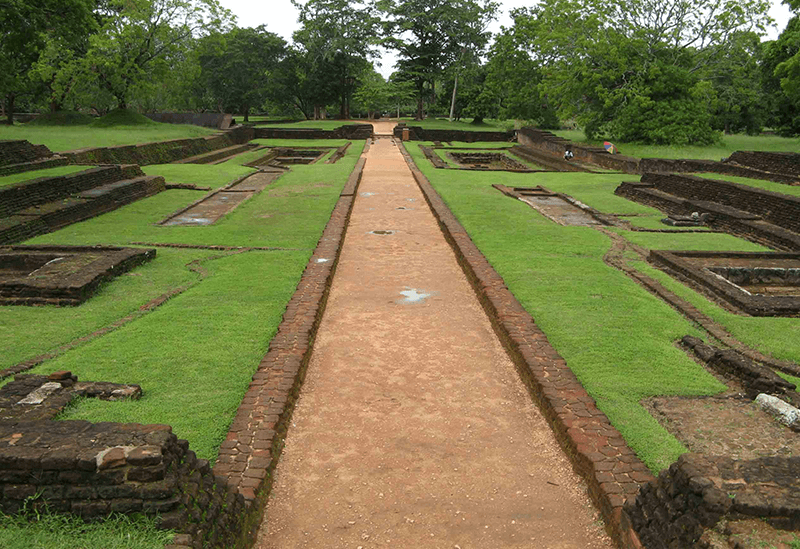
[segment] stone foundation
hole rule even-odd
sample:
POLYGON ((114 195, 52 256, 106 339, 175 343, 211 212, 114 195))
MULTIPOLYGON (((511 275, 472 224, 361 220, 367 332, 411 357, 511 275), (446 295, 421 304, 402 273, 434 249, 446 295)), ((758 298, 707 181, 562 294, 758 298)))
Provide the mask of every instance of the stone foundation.
POLYGON ((673 465, 661 472, 657 481, 644 485, 636 498, 629 499, 624 508, 623 520, 629 523, 637 534, 642 547, 649 549, 682 549, 704 546, 700 540, 705 531, 715 526, 722 518, 767 517, 773 523, 788 529, 800 529, 800 464, 800 457, 767 457, 744 461, 736 461, 727 457, 696 454, 683 454, 673 465))

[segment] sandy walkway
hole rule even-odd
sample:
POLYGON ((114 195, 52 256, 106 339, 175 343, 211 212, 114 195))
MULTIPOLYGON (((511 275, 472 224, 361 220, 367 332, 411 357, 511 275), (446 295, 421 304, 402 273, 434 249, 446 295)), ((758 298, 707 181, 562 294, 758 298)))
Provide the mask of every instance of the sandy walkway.
POLYGON ((294 415, 257 545, 260 549, 389 547, 462 549, 519 547, 564 548, 612 547, 567 460, 519 380, 394 143, 381 138, 371 149, 326 311, 317 338, 305 386, 294 415))

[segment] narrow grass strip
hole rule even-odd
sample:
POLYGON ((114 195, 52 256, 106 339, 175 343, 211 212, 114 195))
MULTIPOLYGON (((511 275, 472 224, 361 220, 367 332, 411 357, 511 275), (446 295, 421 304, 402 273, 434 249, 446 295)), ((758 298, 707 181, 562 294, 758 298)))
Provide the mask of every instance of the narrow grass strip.
POLYGON ((6 176, 0 177, 0 188, 35 179, 47 177, 52 177, 74 173, 90 169, 86 166, 62 166, 53 168, 23 172, 6 176))

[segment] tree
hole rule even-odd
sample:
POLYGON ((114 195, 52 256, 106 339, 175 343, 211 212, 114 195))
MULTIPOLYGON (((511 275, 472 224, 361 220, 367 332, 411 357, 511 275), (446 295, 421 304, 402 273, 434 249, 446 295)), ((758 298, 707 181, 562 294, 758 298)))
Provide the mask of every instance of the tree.
POLYGON ((399 70, 415 83, 417 94, 417 119, 423 119, 426 87, 433 91, 435 79, 441 75, 445 68, 456 62, 462 54, 468 52, 477 57, 486 45, 491 34, 485 30, 489 21, 493 19, 497 10, 497 4, 490 0, 378 0, 378 7, 389 17, 384 26, 384 32, 388 37, 383 42, 398 52, 400 58, 398 64, 399 70))
POLYGON ((32 2, 25 0, 4 0, 0 6, 0 95, 4 100, 4 106, 8 124, 13 124, 13 117, 15 101, 20 95, 35 93, 38 81, 31 73, 50 40, 69 44, 77 40, 81 36, 90 32, 94 26, 90 0, 39 0, 32 2))
POLYGON ((552 129, 559 127, 559 120, 546 95, 543 85, 543 73, 540 63, 536 58, 535 30, 529 28, 536 23, 525 8, 511 11, 513 25, 509 28, 502 28, 490 50, 486 70, 486 89, 496 98, 499 118, 524 120, 541 128, 552 129))
POLYGON ((391 105, 390 98, 390 85, 386 82, 382 76, 373 69, 365 74, 362 78, 359 86, 354 95, 354 99, 368 112, 368 118, 374 118, 375 112, 379 113, 391 105))
MULTIPOLYGON (((800 83, 800 17, 795 16, 791 19, 777 40, 766 44, 764 48, 764 60, 763 67, 765 88, 773 115, 771 122, 778 130, 781 135, 791 136, 800 134, 800 91, 798 87, 800 83)), ((800 2, 789 3, 796 10, 800 10, 800 2)))
POLYGON ((146 78, 147 74, 167 57, 188 46, 195 36, 227 27, 231 20, 231 14, 220 6, 217 0, 125 0, 124 2, 107 4, 102 12, 103 22, 99 32, 90 38, 90 48, 83 62, 82 73, 97 78, 100 86, 116 99, 118 108, 127 108, 131 90, 146 78))
POLYGON ((633 0, 620 4, 610 4, 601 0, 546 0, 529 11, 528 31, 531 35, 535 58, 541 66, 544 92, 551 98, 559 98, 558 109, 564 117, 574 116, 583 126, 589 138, 605 133, 615 138, 657 143, 709 143, 719 138, 712 128, 708 112, 716 100, 708 79, 725 68, 725 59, 736 46, 735 36, 744 31, 763 31, 769 5, 765 0, 659 0, 633 0))
POLYGON ((218 109, 223 112, 231 106, 244 115, 244 121, 248 122, 250 108, 262 104, 267 97, 271 82, 267 75, 278 66, 286 52, 286 42, 275 34, 268 32, 264 26, 253 28, 235 28, 225 34, 214 34, 201 39, 199 61, 202 70, 201 79, 205 87, 213 97, 218 109))
POLYGON ((358 1, 342 0, 310 0, 304 4, 292 0, 293 5, 299 9, 299 21, 303 27, 293 35, 295 43, 303 50, 304 55, 294 57, 295 61, 306 64, 301 68, 307 80, 314 81, 328 92, 319 95, 337 98, 340 107, 339 117, 343 119, 350 118, 350 99, 360 76, 371 65, 368 61, 376 52, 378 19, 371 4, 358 1))

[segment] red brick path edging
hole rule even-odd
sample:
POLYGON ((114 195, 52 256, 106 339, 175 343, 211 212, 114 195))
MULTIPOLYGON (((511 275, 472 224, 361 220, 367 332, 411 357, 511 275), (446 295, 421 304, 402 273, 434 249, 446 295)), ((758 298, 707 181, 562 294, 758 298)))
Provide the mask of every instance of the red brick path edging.
POLYGON ((366 160, 361 157, 342 192, 315 250, 286 309, 280 326, 257 370, 230 427, 226 440, 222 443, 213 474, 223 477, 231 488, 244 496, 247 509, 241 541, 247 546, 254 537, 271 485, 272 475, 282 448, 289 421, 305 375, 317 329, 323 313, 344 238, 348 221, 366 160))
POLYGON ((622 436, 611 424, 582 386, 564 360, 551 345, 530 315, 507 288, 502 278, 488 262, 424 175, 416 166, 403 145, 397 142, 438 222, 500 339, 571 461, 575 470, 587 481, 590 494, 603 515, 610 533, 620 547, 641 547, 636 535, 623 518, 622 507, 626 499, 637 494, 640 486, 655 479, 649 470, 627 445, 622 436))

